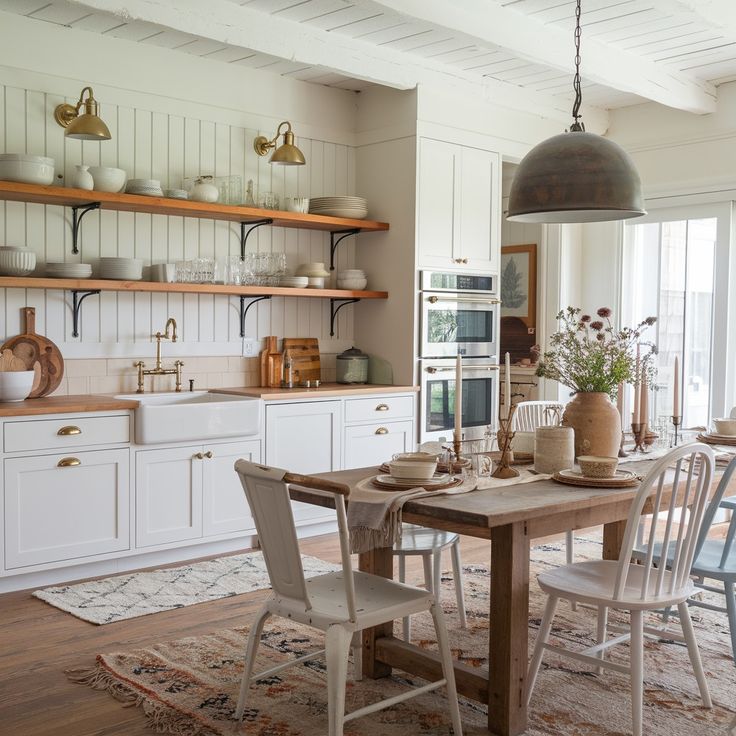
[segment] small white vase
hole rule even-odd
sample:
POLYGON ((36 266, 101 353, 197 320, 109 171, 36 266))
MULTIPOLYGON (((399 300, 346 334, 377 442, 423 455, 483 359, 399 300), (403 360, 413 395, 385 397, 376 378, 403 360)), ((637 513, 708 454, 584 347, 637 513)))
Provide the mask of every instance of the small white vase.
POLYGON ((196 179, 195 183, 190 192, 190 199, 197 201, 211 203, 217 202, 219 195, 219 190, 215 184, 212 176, 201 176, 196 179))
POLYGON ((85 190, 94 190, 94 181, 87 165, 75 165, 75 171, 72 176, 71 183, 74 188, 85 190))

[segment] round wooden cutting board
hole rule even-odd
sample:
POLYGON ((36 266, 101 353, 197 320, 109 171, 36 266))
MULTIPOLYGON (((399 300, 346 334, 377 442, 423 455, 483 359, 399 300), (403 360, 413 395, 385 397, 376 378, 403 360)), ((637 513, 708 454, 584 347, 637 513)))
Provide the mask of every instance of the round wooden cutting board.
POLYGON ((60 351, 56 344, 44 336, 35 333, 35 308, 25 307, 20 310, 25 316, 25 333, 9 339, 0 347, 0 352, 7 349, 11 350, 14 356, 22 360, 27 370, 36 370, 36 376, 29 398, 34 398, 44 396, 55 390, 62 381, 64 370, 64 362, 60 351))

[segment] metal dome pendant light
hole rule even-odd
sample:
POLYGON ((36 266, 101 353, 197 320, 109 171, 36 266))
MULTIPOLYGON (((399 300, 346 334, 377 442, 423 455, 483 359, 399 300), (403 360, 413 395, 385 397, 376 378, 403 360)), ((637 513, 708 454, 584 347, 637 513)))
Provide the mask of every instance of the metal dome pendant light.
POLYGON ((574 82, 575 98, 572 113, 574 119, 569 131, 552 137, 537 145, 522 159, 511 185, 507 220, 534 223, 573 223, 621 220, 645 215, 640 177, 629 155, 616 143, 597 134, 586 132, 579 113, 582 102, 580 74, 581 0, 577 0, 575 38, 576 53, 574 82))

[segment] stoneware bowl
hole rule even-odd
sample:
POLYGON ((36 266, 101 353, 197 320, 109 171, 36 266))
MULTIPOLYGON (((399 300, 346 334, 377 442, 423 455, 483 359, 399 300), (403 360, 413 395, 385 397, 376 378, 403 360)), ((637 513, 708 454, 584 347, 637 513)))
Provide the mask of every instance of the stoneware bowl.
POLYGON ((89 166, 89 172, 92 176, 94 183, 94 189, 98 191, 117 193, 122 191, 125 187, 127 175, 123 169, 113 167, 95 166, 89 166))
POLYGON ((0 372, 0 402, 18 402, 26 399, 32 390, 34 378, 34 370, 28 371, 6 371, 0 372))
POLYGON ((436 458, 428 461, 406 460, 392 460, 389 464, 390 473, 392 477, 405 479, 428 480, 432 478, 436 470, 437 464, 436 458))
POLYGON ((351 278, 347 279, 337 279, 337 289, 356 290, 361 290, 365 288, 367 284, 367 278, 351 278))
POLYGON ((13 181, 43 185, 49 185, 53 183, 55 162, 53 158, 24 154, 8 154, 0 154, 0 180, 13 181))
POLYGON ((713 420, 714 425, 717 433, 723 435, 732 436, 736 436, 736 418, 719 418, 713 420))
POLYGON ((617 457, 587 456, 578 456, 578 462, 582 473, 585 477, 596 478, 610 478, 614 477, 619 462, 617 457))
POLYGON ((35 252, 28 249, 2 249, 0 252, 0 274, 10 276, 24 276, 32 273, 36 265, 36 256, 35 252))

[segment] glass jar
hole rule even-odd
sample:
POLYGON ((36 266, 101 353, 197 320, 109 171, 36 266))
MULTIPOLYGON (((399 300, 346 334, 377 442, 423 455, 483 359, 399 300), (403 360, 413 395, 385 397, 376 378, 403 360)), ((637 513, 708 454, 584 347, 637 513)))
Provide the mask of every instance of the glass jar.
POLYGON ((369 357, 357 348, 353 347, 336 356, 336 382, 344 384, 362 384, 367 383, 368 377, 368 367, 369 357))

